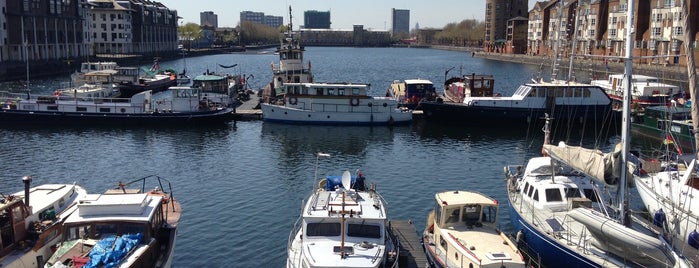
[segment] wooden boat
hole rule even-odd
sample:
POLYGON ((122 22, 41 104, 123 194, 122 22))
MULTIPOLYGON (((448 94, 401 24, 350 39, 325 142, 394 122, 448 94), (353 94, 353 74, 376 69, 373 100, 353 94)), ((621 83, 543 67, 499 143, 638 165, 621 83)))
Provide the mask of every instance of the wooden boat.
POLYGON ((447 191, 435 194, 435 207, 428 215, 425 229, 422 238, 426 253, 433 267, 493 267, 497 268, 504 267, 525 267, 524 257, 520 253, 516 246, 507 236, 498 229, 498 202, 482 193, 465 191, 447 191))
MULTIPOLYGON (((379 193, 375 191, 374 185, 366 185, 365 177, 359 172, 354 177, 346 170, 342 176, 329 176, 319 182, 302 207, 301 214, 289 236, 288 249, 287 268, 312 267, 344 267, 348 268, 369 267, 398 267, 398 259, 399 255, 398 244, 388 225, 387 210, 385 202, 379 193)), ((320 152, 317 157, 330 156, 320 152)))
POLYGON ((0 122, 11 125, 36 125, 40 124, 57 125, 71 125, 90 126, 105 125, 120 126, 124 125, 141 126, 195 126, 203 124, 220 124, 233 120, 234 108, 225 107, 208 100, 198 89, 184 88, 176 88, 155 94, 150 91, 141 92, 129 98, 79 98, 56 96, 43 96, 31 95, 28 99, 25 95, 0 91, 0 122))
POLYGON ((40 267, 44 265, 44 261, 52 255, 52 247, 58 243, 63 230, 61 226, 63 221, 76 210, 78 201, 87 195, 86 189, 74 184, 47 184, 31 187, 30 184, 32 179, 29 175, 23 178, 25 188, 24 192, 19 192, 3 197, 0 201, 0 267, 40 267))
POLYGON ((542 119, 547 112, 559 121, 570 121, 574 122, 595 120, 601 122, 611 118, 612 101, 600 87, 586 84, 571 82, 562 83, 554 82, 524 83, 510 97, 498 96, 467 96, 459 103, 445 101, 441 98, 434 101, 422 101, 421 106, 426 119, 432 121, 466 124, 482 123, 495 124, 525 124, 542 119))
POLYGON ((142 69, 135 67, 119 67, 114 70, 118 71, 113 75, 113 81, 118 84, 120 95, 118 96, 125 98, 129 98, 134 95, 149 90, 155 93, 165 90, 172 86, 176 86, 178 82, 176 73, 171 71, 167 72, 160 71, 158 62, 156 61, 150 70, 142 69), (142 71, 146 75, 141 75, 142 71))
POLYGON ((423 100, 436 100, 437 94, 434 86, 431 81, 423 79, 408 79, 403 81, 397 80, 392 83, 387 91, 386 97, 390 97, 394 99, 402 106, 414 110, 419 108, 419 103, 423 100))
POLYGON ((692 130, 691 108, 687 107, 671 106, 648 106, 640 112, 634 113, 631 122, 631 130, 634 134, 651 139, 660 143, 673 143, 672 148, 676 147, 683 151, 689 152, 693 150, 695 143, 692 130))
POLYGON ((412 121, 412 110, 400 106, 395 99, 388 97, 374 97, 368 95, 368 85, 341 83, 334 84, 326 83, 286 83, 278 90, 278 100, 272 103, 260 103, 264 121, 303 124, 354 125, 385 125, 404 124, 412 121))
POLYGON ((71 76, 71 80, 74 85, 91 84, 97 84, 110 83, 110 76, 116 73, 116 69, 120 66, 115 62, 85 62, 81 63, 81 67, 79 71, 72 74, 71 76))
POLYGON ((149 176, 125 184, 119 183, 119 188, 108 190, 101 194, 90 194, 77 205, 77 211, 69 216, 64 223, 62 239, 55 252, 48 260, 45 267, 81 267, 85 265, 92 267, 149 267, 164 268, 171 267, 175 245, 178 225, 182 211, 181 204, 174 197, 170 182, 158 176, 149 176), (149 179, 158 181, 150 190, 145 188, 149 179), (126 188, 132 184, 138 184, 140 188, 126 188))
POLYGON ((494 77, 491 75, 476 75, 475 73, 470 75, 465 75, 458 77, 453 77, 445 81, 444 86, 444 101, 458 103, 463 103, 465 97, 481 97, 494 96, 494 77))

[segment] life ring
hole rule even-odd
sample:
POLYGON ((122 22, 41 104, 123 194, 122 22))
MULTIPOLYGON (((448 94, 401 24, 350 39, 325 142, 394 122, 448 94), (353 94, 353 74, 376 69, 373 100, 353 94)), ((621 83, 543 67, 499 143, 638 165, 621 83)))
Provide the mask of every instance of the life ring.
POLYGON ((350 101, 350 105, 353 106, 358 106, 359 104, 359 99, 357 98, 351 98, 350 101))
POLYGON ((288 103, 292 105, 296 105, 297 103, 297 98, 295 97, 289 97, 288 99, 288 103))

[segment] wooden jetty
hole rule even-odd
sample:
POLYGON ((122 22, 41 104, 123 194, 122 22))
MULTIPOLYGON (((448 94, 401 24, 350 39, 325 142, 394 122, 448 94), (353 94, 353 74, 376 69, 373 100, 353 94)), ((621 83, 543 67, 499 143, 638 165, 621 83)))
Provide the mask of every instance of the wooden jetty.
POLYGON ((409 268, 430 267, 429 263, 425 254, 422 244, 412 220, 390 220, 390 227, 393 234, 396 235, 400 243, 399 263, 399 267, 403 268, 407 267, 409 268))

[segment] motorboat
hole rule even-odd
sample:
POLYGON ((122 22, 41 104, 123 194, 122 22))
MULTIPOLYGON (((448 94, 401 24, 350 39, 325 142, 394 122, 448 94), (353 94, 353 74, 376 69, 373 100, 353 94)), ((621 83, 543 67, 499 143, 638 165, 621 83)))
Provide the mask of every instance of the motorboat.
POLYGON ((434 86, 431 81, 424 79, 408 79, 403 81, 399 80, 394 81, 387 90, 386 97, 391 97, 397 101, 402 106, 414 110, 419 108, 419 103, 423 100, 436 100, 437 94, 434 86))
POLYGON ((499 230, 498 213, 499 204, 497 200, 478 192, 454 190, 442 192, 435 194, 435 200, 434 209, 429 212, 422 238, 427 256, 433 267, 492 267, 496 268, 505 267, 525 267, 525 261, 517 246, 506 234, 499 230))
POLYGON ((443 101, 457 103, 463 103, 465 97, 483 97, 494 96, 494 85, 495 81, 492 75, 477 74, 473 73, 473 74, 454 77, 447 79, 444 84, 444 88, 443 101))
POLYGON ((352 125, 390 125, 411 123, 412 119, 412 110, 400 106, 396 100, 390 97, 375 97, 367 95, 369 86, 364 84, 338 83, 286 83, 279 89, 276 101, 269 103, 260 103, 264 121, 303 124, 352 125))
POLYGON ((45 184, 31 187, 32 176, 24 176, 23 179, 25 190, 4 196, 0 200, 0 267, 10 267, 14 268, 27 267, 41 267, 52 254, 52 247, 58 243, 63 230, 62 225, 63 221, 76 210, 78 201, 87 196, 86 190, 82 187, 75 184, 45 184))
POLYGON ((64 231, 54 253, 48 260, 44 268, 71 267, 143 267, 166 268, 171 267, 176 241, 178 225, 182 211, 181 204, 174 198, 171 183, 166 179, 153 175, 125 183, 119 183, 117 189, 110 189, 100 194, 90 194, 77 204, 77 211, 69 216, 63 224, 64 231), (151 186, 149 181, 158 181, 151 186), (139 186, 132 188, 132 184, 139 186))
MULTIPOLYGON (((640 108, 650 106, 665 105, 676 96, 681 93, 679 87, 674 85, 664 83, 657 77, 633 74, 632 77, 632 102, 640 108)), ((589 84, 600 86, 619 106, 623 100, 623 88, 624 74, 610 74, 606 80, 592 80, 589 84)))
MULTIPOLYGON (((344 267, 348 268, 369 267, 398 267, 399 251, 397 239, 389 229, 386 203, 373 184, 367 185, 365 177, 359 171, 353 176, 349 171, 345 171, 341 176, 328 176, 317 183, 315 188, 303 205, 301 214, 290 233, 288 244, 288 257, 285 266, 289 268, 306 267, 344 267)), ((320 152, 317 158, 329 156, 320 152)))

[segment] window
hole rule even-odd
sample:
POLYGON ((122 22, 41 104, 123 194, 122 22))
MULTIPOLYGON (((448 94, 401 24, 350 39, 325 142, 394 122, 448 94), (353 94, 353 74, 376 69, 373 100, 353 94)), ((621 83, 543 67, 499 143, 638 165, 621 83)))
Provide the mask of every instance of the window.
POLYGON ((448 223, 457 223, 459 220, 459 208, 446 208, 445 211, 445 216, 447 217, 445 220, 445 224, 448 223))
POLYGON ((673 27, 673 35, 680 35, 684 34, 681 32, 683 32, 682 28, 683 29, 682 27, 673 27))
POLYGON ((473 205, 469 206, 465 206, 463 209, 462 217, 462 221, 467 223, 471 223, 471 224, 476 222, 479 221, 480 217, 480 213, 481 209, 480 205, 473 205))
POLYGON ((482 216, 483 216, 481 219, 482 222, 494 223, 496 221, 497 217, 497 208, 492 206, 487 206, 483 208, 482 212, 482 216))
POLYGON ((579 192, 578 188, 572 187, 574 188, 566 188, 564 189, 565 193, 565 197, 568 198, 581 197, 580 190, 579 192))
POLYGON ((118 227, 116 224, 102 223, 98 223, 100 224, 95 224, 95 231, 94 238, 98 239, 100 238, 104 238, 112 236, 116 236, 118 233, 118 227))
POLYGON ((87 110, 87 108, 85 107, 76 107, 76 112, 86 112, 87 110))
POLYGON ((661 28, 659 27, 653 27, 652 30, 652 35, 655 36, 660 36, 661 34, 661 28))
POLYGON ((48 105, 47 110, 52 111, 58 111, 58 106, 49 106, 48 105))
POLYGON ((348 224, 347 229, 347 235, 351 237, 375 238, 382 238, 380 226, 361 223, 362 224, 348 224))
POLYGON ((537 189, 534 193, 533 199, 536 201, 539 201, 538 191, 537 189))
POLYGON ((101 107, 100 109, 99 107, 99 112, 104 113, 109 113, 112 111, 110 110, 112 109, 108 108, 101 107))
POLYGON ((339 236, 341 233, 341 223, 308 223, 306 227, 306 236, 310 237, 315 236, 339 236))
POLYGON ((345 90, 344 88, 340 88, 339 90, 338 88, 338 96, 344 96, 345 94, 345 90))
POLYGON ((331 88, 328 88, 327 91, 327 95, 335 95, 335 89, 331 88))
POLYGON ((559 189, 547 189, 545 190, 546 200, 548 202, 558 202, 562 201, 562 197, 559 189))

